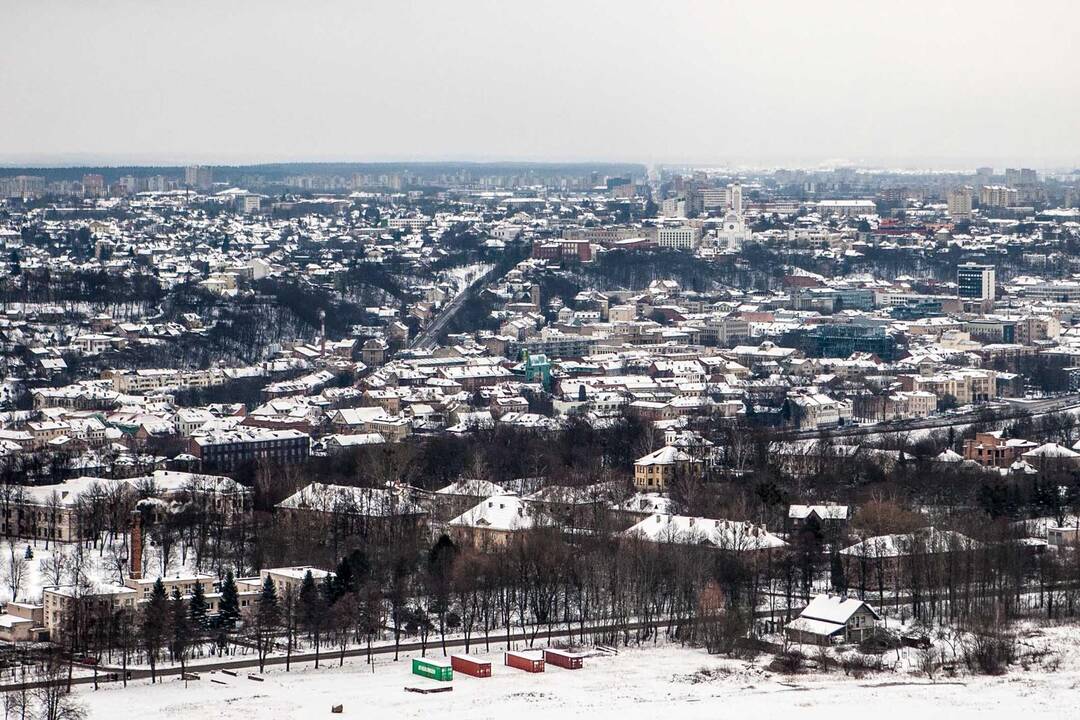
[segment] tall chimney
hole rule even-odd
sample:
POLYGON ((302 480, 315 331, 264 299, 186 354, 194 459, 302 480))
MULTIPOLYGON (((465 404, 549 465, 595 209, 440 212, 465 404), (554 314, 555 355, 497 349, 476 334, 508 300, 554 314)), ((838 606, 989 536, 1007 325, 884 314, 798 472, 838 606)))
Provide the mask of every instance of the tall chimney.
POLYGON ((132 511, 131 530, 131 546, 129 556, 129 577, 133 579, 141 579, 142 557, 142 543, 141 520, 141 514, 138 510, 132 511))

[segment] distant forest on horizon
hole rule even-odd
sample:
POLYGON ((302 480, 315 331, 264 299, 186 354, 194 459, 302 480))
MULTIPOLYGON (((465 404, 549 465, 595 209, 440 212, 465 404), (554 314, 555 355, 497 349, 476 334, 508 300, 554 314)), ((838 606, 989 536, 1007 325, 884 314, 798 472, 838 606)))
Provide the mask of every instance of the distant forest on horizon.
MULTIPOLYGON (((572 174, 595 172, 605 175, 628 175, 641 178, 646 175, 646 166, 636 163, 571 162, 567 163, 533 162, 478 162, 454 161, 450 162, 305 162, 240 165, 205 165, 213 170, 215 177, 249 174, 258 174, 268 178, 308 174, 345 175, 356 173, 399 173, 432 174, 468 171, 479 174, 493 173, 533 172, 547 175, 572 174)), ((73 165, 65 167, 41 166, 0 166, 0 175, 12 175, 29 174, 43 177, 48 181, 79 179, 85 174, 102 174, 108 183, 127 175, 142 177, 164 174, 183 174, 186 165, 138 165, 92 166, 73 165)))

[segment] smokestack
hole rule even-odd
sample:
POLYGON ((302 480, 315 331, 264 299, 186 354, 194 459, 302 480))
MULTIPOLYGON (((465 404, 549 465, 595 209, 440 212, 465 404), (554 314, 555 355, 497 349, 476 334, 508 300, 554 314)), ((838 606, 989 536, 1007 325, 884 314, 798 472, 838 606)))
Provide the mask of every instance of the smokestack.
POLYGON ((132 512, 131 531, 131 547, 129 555, 129 577, 133 579, 141 579, 142 552, 141 513, 137 510, 132 512))
POLYGON ((325 320, 326 314, 325 309, 320 309, 319 313, 320 323, 321 342, 320 345, 320 354, 325 356, 326 348, 326 335, 325 320))

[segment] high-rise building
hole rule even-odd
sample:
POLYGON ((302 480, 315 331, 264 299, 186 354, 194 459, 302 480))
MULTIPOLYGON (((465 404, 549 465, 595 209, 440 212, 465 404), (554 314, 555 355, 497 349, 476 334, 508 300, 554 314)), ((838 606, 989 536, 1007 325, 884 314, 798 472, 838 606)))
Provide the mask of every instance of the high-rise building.
POLYGON ((209 190, 213 184, 213 173, 211 167, 201 166, 189 166, 185 168, 185 186, 201 190, 209 190))
POLYGON ((1021 170, 1016 168, 1006 168, 1005 173, 1005 183, 1007 186, 1014 187, 1021 184, 1021 170))
POLYGON ((947 197, 948 212, 953 221, 966 220, 970 220, 972 213, 972 187, 964 186, 949 190, 947 197))
POLYGON ((1020 171, 1020 184, 1025 185, 1032 185, 1037 184, 1038 180, 1036 171, 1034 169, 1026 168, 1022 168, 1020 171))
POLYGON ((958 295, 960 299, 986 301, 995 298, 995 267, 991 265, 983 265, 972 263, 966 263, 957 266, 957 277, 958 295))
POLYGON ((700 191, 704 211, 709 211, 727 207, 729 203, 729 191, 724 188, 705 188, 700 191))
POLYGON ((29 199, 39 197, 45 193, 45 178, 38 176, 19 175, 0 179, 0 196, 10 198, 18 198, 29 199))
POLYGON ((661 214, 666 217, 686 217, 687 212, 685 199, 677 197, 664 199, 661 203, 661 214))
POLYGON ((980 190, 980 205, 987 207, 998 207, 1003 208, 1015 206, 1017 203, 1017 193, 1016 189, 998 185, 992 185, 988 186, 983 186, 980 190))
POLYGON ((83 191, 84 195, 88 197, 100 197, 104 195, 106 190, 106 183, 103 175, 99 174, 85 174, 82 179, 83 191))

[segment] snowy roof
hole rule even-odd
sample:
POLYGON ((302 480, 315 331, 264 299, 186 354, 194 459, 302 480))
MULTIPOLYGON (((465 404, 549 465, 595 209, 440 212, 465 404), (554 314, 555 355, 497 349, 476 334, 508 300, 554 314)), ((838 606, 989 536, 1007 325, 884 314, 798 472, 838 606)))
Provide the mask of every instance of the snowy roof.
POLYGON ((667 446, 635 460, 635 465, 669 465, 678 462, 686 462, 691 460, 690 456, 686 453, 673 446, 667 446))
POLYGON ((814 635, 825 636, 830 636, 843 632, 845 625, 843 624, 807 618, 800 616, 786 625, 784 629, 794 630, 814 635))
POLYGON ((811 512, 815 513, 819 518, 829 520, 846 520, 849 515, 849 507, 846 505, 824 504, 826 505, 791 505, 789 508, 789 518, 794 519, 805 519, 809 516, 811 512))
POLYGON ((530 505, 517 496, 500 495, 488 498, 450 521, 449 526, 483 528, 507 531, 518 531, 531 529, 536 523, 530 505))
POLYGON ((1080 458, 1080 452, 1075 451, 1056 443, 1050 442, 1039 446, 1033 450, 1023 453, 1023 457, 1058 458, 1063 458, 1067 459, 1076 458, 1080 458))
POLYGON ((963 461, 963 457, 950 448, 948 448, 936 456, 935 460, 939 462, 946 462, 951 463, 963 461))
POLYGON ((877 617, 878 615, 871 606, 860 600, 839 595, 822 594, 813 598, 800 614, 801 618, 823 621, 833 623, 845 624, 857 612, 864 607, 877 617))
POLYGON ((378 517, 420 514, 424 511, 420 506, 402 496, 399 492, 381 488, 357 487, 318 483, 312 483, 277 504, 277 508, 311 510, 323 512, 331 512, 378 517))
POLYGON ((611 502, 611 508, 631 512, 655 514, 670 514, 672 505, 671 501, 666 497, 658 493, 646 493, 638 492, 619 502, 611 502))
POLYGON ((872 537, 840 551, 842 555, 857 557, 876 558, 898 557, 913 554, 917 549, 929 553, 970 550, 978 548, 981 544, 974 540, 957 532, 948 530, 937 530, 932 527, 925 527, 908 534, 895 534, 872 537))
POLYGON ((1020 473, 1029 475, 1038 474, 1038 470, 1029 463, 1023 460, 1018 459, 1009 466, 1009 472, 1016 473, 1020 473))
POLYGON ((436 491, 440 495, 460 495, 476 497, 491 497, 505 494, 505 490, 499 485, 487 480, 473 478, 471 479, 461 479, 436 491))
POLYGON ((625 534, 660 542, 670 542, 682 544, 711 545, 721 549, 744 551, 771 549, 786 546, 785 542, 767 531, 765 527, 742 521, 722 520, 674 515, 655 514, 641 521, 627 530, 625 534))

